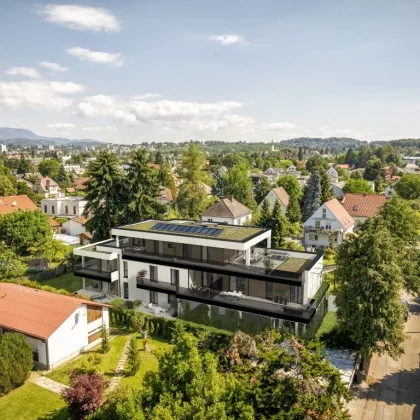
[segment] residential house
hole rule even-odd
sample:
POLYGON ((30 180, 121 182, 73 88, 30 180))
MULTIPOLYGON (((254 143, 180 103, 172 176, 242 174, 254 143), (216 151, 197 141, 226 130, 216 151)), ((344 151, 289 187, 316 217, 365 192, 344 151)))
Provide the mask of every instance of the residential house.
POLYGON ((157 199, 158 203, 165 205, 169 205, 173 202, 173 198, 171 190, 168 188, 161 186, 159 191, 159 195, 157 199))
POLYGON ((244 331, 256 331, 266 328, 288 331, 301 336, 313 336, 323 312, 318 312, 326 298, 323 292, 316 294, 322 283, 323 256, 313 253, 271 249, 271 230, 262 228, 182 220, 148 220, 112 229, 112 239, 75 249, 74 254, 82 257, 82 263, 76 269, 74 275, 94 280, 96 287, 92 292, 102 291, 126 299, 142 301, 141 311, 148 311, 164 317, 177 316, 182 319, 192 319, 222 328, 235 329, 240 327, 244 331), (264 241, 269 249, 257 246, 264 241))
POLYGON ((290 165, 287 169, 273 168, 269 168, 263 172, 263 175, 267 177, 268 178, 270 182, 275 183, 281 176, 290 175, 294 176, 299 179, 301 178, 301 172, 296 170, 296 168, 294 165, 290 165))
POLYGON ((385 197, 388 199, 392 198, 395 192, 394 188, 398 181, 399 181, 400 177, 394 177, 399 179, 394 179, 390 184, 389 183, 385 189, 385 197))
POLYGON ((336 164, 335 166, 336 168, 340 168, 348 171, 349 170, 352 168, 352 165, 346 164, 336 164))
POLYGON ((50 198, 41 200, 41 210, 45 213, 52 217, 63 217, 72 218, 81 217, 88 202, 82 197, 62 197, 60 198, 50 198))
POLYGON ((419 173, 420 171, 420 167, 413 163, 408 163, 404 169, 403 169, 405 173, 419 173))
POLYGON ((322 204, 309 219, 304 222, 304 246, 307 248, 323 248, 331 246, 329 245, 337 246, 341 244, 344 239, 346 234, 352 232, 355 225, 355 221, 338 200, 334 198, 322 204))
POLYGON ((59 234, 60 232, 60 225, 57 221, 52 218, 49 218, 49 222, 51 229, 52 233, 55 234, 59 234))
POLYGON ((67 221, 62 224, 62 233, 75 237, 77 237, 81 234, 86 232, 85 226, 87 222, 89 219, 82 216, 78 217, 76 217, 67 221))
POLYGON ((340 198, 344 196, 344 192, 343 190, 345 183, 345 181, 338 181, 334 182, 331 182, 331 186, 333 193, 334 196, 338 198, 340 198))
POLYGON ((38 179, 37 179, 33 186, 32 190, 37 193, 42 194, 47 198, 52 197, 59 197, 61 194, 61 190, 59 186, 55 181, 48 177, 42 177, 38 179))
POLYGON ((225 223, 231 225, 243 225, 246 223, 251 221, 252 217, 252 211, 247 207, 238 201, 232 196, 227 197, 223 197, 209 208, 201 213, 200 218, 201 222, 206 222, 225 223))
POLYGON ((276 187, 271 190, 265 197, 263 201, 259 204, 259 209, 261 210, 264 200, 267 199, 269 204, 270 212, 273 208, 276 201, 279 201, 282 211, 285 215, 289 202, 289 196, 283 187, 276 187))
POLYGON ((0 215, 8 214, 18 210, 23 210, 34 211, 38 210, 37 205, 26 195, 14 195, 12 196, 6 196, 0 197, 0 215))
POLYGON ((339 175, 338 174, 338 173, 334 167, 330 167, 327 171, 328 176, 329 175, 331 183, 332 182, 338 182, 339 175))
POLYGON ((7 145, 3 144, 0 144, 0 153, 7 153, 7 145))
POLYGON ((371 194, 346 193, 343 200, 342 204, 348 213, 350 214, 357 224, 364 221, 370 217, 374 217, 378 214, 385 203, 387 199, 385 195, 371 194))
POLYGON ((0 334, 7 332, 16 332, 24 335, 28 344, 32 347, 35 367, 39 369, 51 369, 56 367, 86 350, 100 343, 102 327, 109 328, 109 322, 108 305, 64 295, 44 291, 19 285, 2 282, 0 286, 0 334))
POLYGON ((86 182, 90 179, 87 177, 80 177, 73 182, 73 187, 75 191, 82 191, 86 189, 86 182))
POLYGON ((85 171, 86 170, 79 165, 77 164, 66 164, 65 166, 64 164, 64 169, 69 172, 71 172, 77 175, 82 175, 85 171))

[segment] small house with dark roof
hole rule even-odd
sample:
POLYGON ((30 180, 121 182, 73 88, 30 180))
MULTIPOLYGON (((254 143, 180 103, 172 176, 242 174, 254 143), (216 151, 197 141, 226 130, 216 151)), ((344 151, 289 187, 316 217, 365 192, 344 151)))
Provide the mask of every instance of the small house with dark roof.
POLYGON ((274 188, 267 194, 263 200, 259 205, 259 209, 261 210, 264 200, 267 199, 269 204, 270 211, 272 211, 275 203, 277 201, 279 201, 282 211, 285 215, 289 202, 289 196, 283 187, 278 187, 274 188))
POLYGON ((341 244, 344 239, 346 234, 352 232, 355 225, 355 221, 345 208, 340 204, 338 200, 334 198, 322 204, 309 219, 304 222, 304 245, 308 248, 323 248, 331 246, 329 245, 337 246, 341 244))
POLYGON ((247 207, 238 201, 232 196, 227 197, 223 197, 217 202, 209 208, 201 213, 200 218, 202 222, 208 222, 225 223, 231 225, 243 225, 247 222, 251 221, 252 217, 252 211, 247 207))

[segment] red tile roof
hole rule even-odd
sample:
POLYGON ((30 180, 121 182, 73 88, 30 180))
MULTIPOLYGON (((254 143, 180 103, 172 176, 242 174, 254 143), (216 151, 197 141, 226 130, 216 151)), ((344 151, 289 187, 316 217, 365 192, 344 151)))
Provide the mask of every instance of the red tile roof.
POLYGON ((273 190, 276 195, 283 205, 287 208, 289 203, 289 196, 283 187, 276 187, 278 188, 273 188, 273 190))
POLYGON ((351 165, 347 164, 338 164, 334 167, 339 168, 346 169, 350 169, 351 165))
POLYGON ((107 305, 91 301, 44 291, 14 284, 8 283, 0 283, 0 326, 38 338, 46 339, 52 335, 73 313, 81 304, 85 304, 102 307, 109 307, 107 305))
POLYGON ((52 228, 55 228, 60 226, 58 222, 55 220, 51 218, 49 218, 49 223, 52 228))
POLYGON ((246 216, 252 214, 252 211, 247 207, 238 201, 234 197, 230 196, 228 197, 224 197, 209 208, 201 213, 201 217, 226 217, 224 218, 241 217, 246 216))
POLYGON ((85 225, 90 218, 86 218, 82 216, 81 217, 77 217, 70 220, 72 221, 80 224, 83 226, 85 225))
POLYGON ((356 217, 373 217, 377 215, 386 201, 386 196, 382 195, 372 194, 366 194, 348 193, 344 195, 343 206, 351 216, 356 217))
POLYGON ((26 195, 15 195, 11 196, 0 197, 0 214, 7 214, 12 213, 17 210, 26 210, 35 211, 39 209, 32 200, 26 195))
POLYGON ((334 198, 325 203, 325 204, 328 208, 334 215, 339 222, 347 229, 348 229, 355 224, 355 221, 342 205, 340 203, 337 199, 334 198))
POLYGON ((78 190, 82 190, 86 189, 86 185, 84 184, 90 179, 87 177, 81 177, 79 178, 73 182, 73 185, 74 189, 78 190))

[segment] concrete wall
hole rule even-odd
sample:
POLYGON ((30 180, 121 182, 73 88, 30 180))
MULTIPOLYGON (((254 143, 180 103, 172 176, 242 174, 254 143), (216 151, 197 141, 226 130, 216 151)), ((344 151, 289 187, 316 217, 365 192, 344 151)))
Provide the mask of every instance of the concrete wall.
POLYGON ((70 220, 68 221, 63 223, 62 225, 62 229, 66 231, 69 235, 73 236, 77 236, 81 234, 86 232, 85 226, 84 226, 79 223, 70 220))
POLYGON ((50 216, 59 216, 57 215, 72 217, 81 217, 86 205, 86 200, 78 200, 62 198, 57 199, 45 199, 41 200, 41 210, 50 216), (54 213, 51 211, 54 205, 54 213), (74 207, 76 208, 76 212, 74 211, 74 207), (67 211, 65 210, 67 205, 67 211))

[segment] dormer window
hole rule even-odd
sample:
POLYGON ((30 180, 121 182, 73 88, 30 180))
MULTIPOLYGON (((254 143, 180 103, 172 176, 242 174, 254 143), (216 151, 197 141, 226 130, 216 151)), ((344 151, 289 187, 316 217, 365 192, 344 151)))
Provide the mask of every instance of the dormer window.
POLYGON ((327 212, 325 208, 322 210, 322 217, 325 218, 326 218, 327 214, 327 212))
POLYGON ((360 208, 356 205, 353 206, 353 211, 358 211, 359 209, 360 208))

